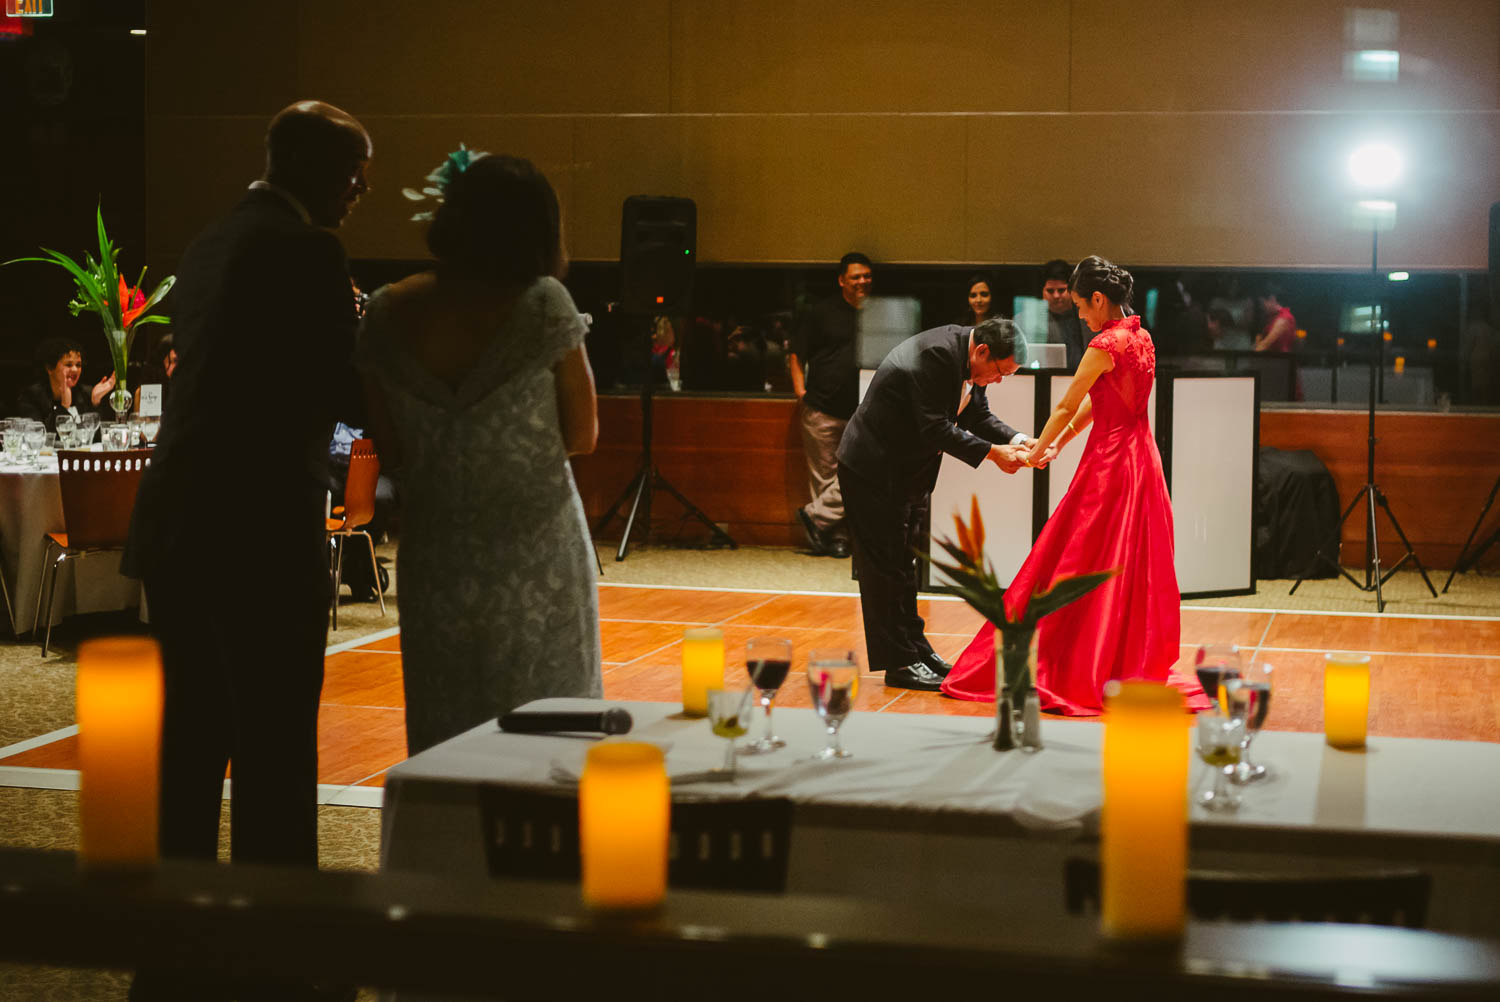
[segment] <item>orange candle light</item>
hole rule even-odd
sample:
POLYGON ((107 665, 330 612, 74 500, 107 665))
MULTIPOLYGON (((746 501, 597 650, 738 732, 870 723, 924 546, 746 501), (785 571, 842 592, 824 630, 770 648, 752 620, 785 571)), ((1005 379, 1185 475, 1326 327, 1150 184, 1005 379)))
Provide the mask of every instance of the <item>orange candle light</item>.
POLYGON ((1160 683, 1127 680, 1107 697, 1102 769, 1103 789, 1100 847, 1101 879, 1101 918, 1104 934, 1117 939, 1168 940, 1181 936, 1184 922, 1189 749, 1183 698, 1176 689, 1160 683))
POLYGON ((1332 747, 1347 749, 1364 748, 1366 741, 1370 680, 1370 659, 1368 655, 1349 653, 1330 653, 1325 655, 1324 692, 1324 726, 1326 742, 1332 747))
POLYGON ((670 790, 661 749, 649 743, 604 741, 589 749, 579 784, 580 840, 583 897, 587 906, 610 909, 645 909, 659 904, 665 895, 669 836, 670 790))
POLYGON ((160 653, 155 641, 144 636, 88 640, 79 645, 76 679, 76 712, 80 769, 80 859, 86 866, 101 868, 136 868, 153 866, 158 856, 159 765, 163 703, 163 686, 160 653))
POLYGON ((689 716, 707 716, 707 692, 710 688, 721 689, 724 685, 725 652, 722 631, 715 627, 685 630, 683 642, 682 683, 683 712, 689 716))

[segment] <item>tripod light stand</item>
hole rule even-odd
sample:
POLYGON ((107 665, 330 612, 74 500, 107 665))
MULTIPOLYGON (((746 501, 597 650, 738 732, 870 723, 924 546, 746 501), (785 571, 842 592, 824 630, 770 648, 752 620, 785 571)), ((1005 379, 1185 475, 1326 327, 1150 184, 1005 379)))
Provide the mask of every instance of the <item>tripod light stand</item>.
MULTIPOLYGON (((1394 221, 1395 203, 1387 200, 1369 200, 1360 202, 1360 210, 1370 214, 1372 243, 1371 269, 1373 349, 1371 353, 1367 445, 1367 480, 1343 513, 1330 543, 1319 548, 1315 557, 1331 563, 1335 570, 1362 591, 1375 591, 1378 612, 1383 612, 1385 603, 1382 587, 1409 559, 1415 564, 1433 597, 1438 594, 1389 505, 1385 494, 1375 481, 1375 416, 1379 382, 1383 376, 1385 331, 1380 305, 1378 263, 1378 236, 1383 220, 1394 221), (1364 582, 1360 581, 1346 570, 1338 559, 1343 526, 1353 512, 1364 507, 1366 527, 1364 582), (1381 570, 1376 512, 1377 506, 1384 511, 1406 551, 1388 570, 1381 570)), ((1401 156, 1390 146, 1375 144, 1358 148, 1350 158, 1350 171, 1357 183, 1366 188, 1389 188, 1400 175, 1401 156)), ((1289 594, 1294 594, 1304 579, 1303 575, 1293 585, 1289 594)))

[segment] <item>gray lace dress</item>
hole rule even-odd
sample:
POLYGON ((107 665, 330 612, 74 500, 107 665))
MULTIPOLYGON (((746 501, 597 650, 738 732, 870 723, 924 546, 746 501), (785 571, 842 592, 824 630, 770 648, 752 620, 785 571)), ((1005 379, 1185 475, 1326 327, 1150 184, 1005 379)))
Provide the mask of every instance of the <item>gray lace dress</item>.
POLYGON ((405 349, 380 292, 370 300, 355 360, 382 391, 402 455, 398 592, 408 748, 412 755, 535 698, 558 696, 602 696, 595 557, 559 425, 553 367, 583 340, 585 329, 567 290, 553 278, 540 278, 530 286, 455 391, 430 374, 405 349))

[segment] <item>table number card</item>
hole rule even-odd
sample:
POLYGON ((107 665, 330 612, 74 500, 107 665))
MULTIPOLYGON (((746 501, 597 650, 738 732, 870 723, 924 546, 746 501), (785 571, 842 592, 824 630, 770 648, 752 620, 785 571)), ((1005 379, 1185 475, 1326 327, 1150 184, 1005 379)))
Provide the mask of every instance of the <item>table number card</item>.
POLYGON ((138 387, 139 415, 147 417, 160 417, 162 412, 162 384, 147 384, 138 387))

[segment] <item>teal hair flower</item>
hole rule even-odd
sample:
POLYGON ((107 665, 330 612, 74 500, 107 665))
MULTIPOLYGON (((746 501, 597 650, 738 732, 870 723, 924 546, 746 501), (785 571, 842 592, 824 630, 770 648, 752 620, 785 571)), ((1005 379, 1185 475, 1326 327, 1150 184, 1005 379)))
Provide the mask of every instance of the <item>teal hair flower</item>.
MULTIPOLYGON (((464 172, 476 161, 486 156, 487 152, 470 150, 461 142, 459 148, 446 156, 441 164, 427 175, 425 179, 429 183, 421 189, 403 188, 401 193, 410 201, 424 201, 430 198, 440 204, 444 201, 448 187, 456 177, 464 172)), ((427 210, 413 215, 413 221, 427 221, 432 219, 434 210, 427 210)))

